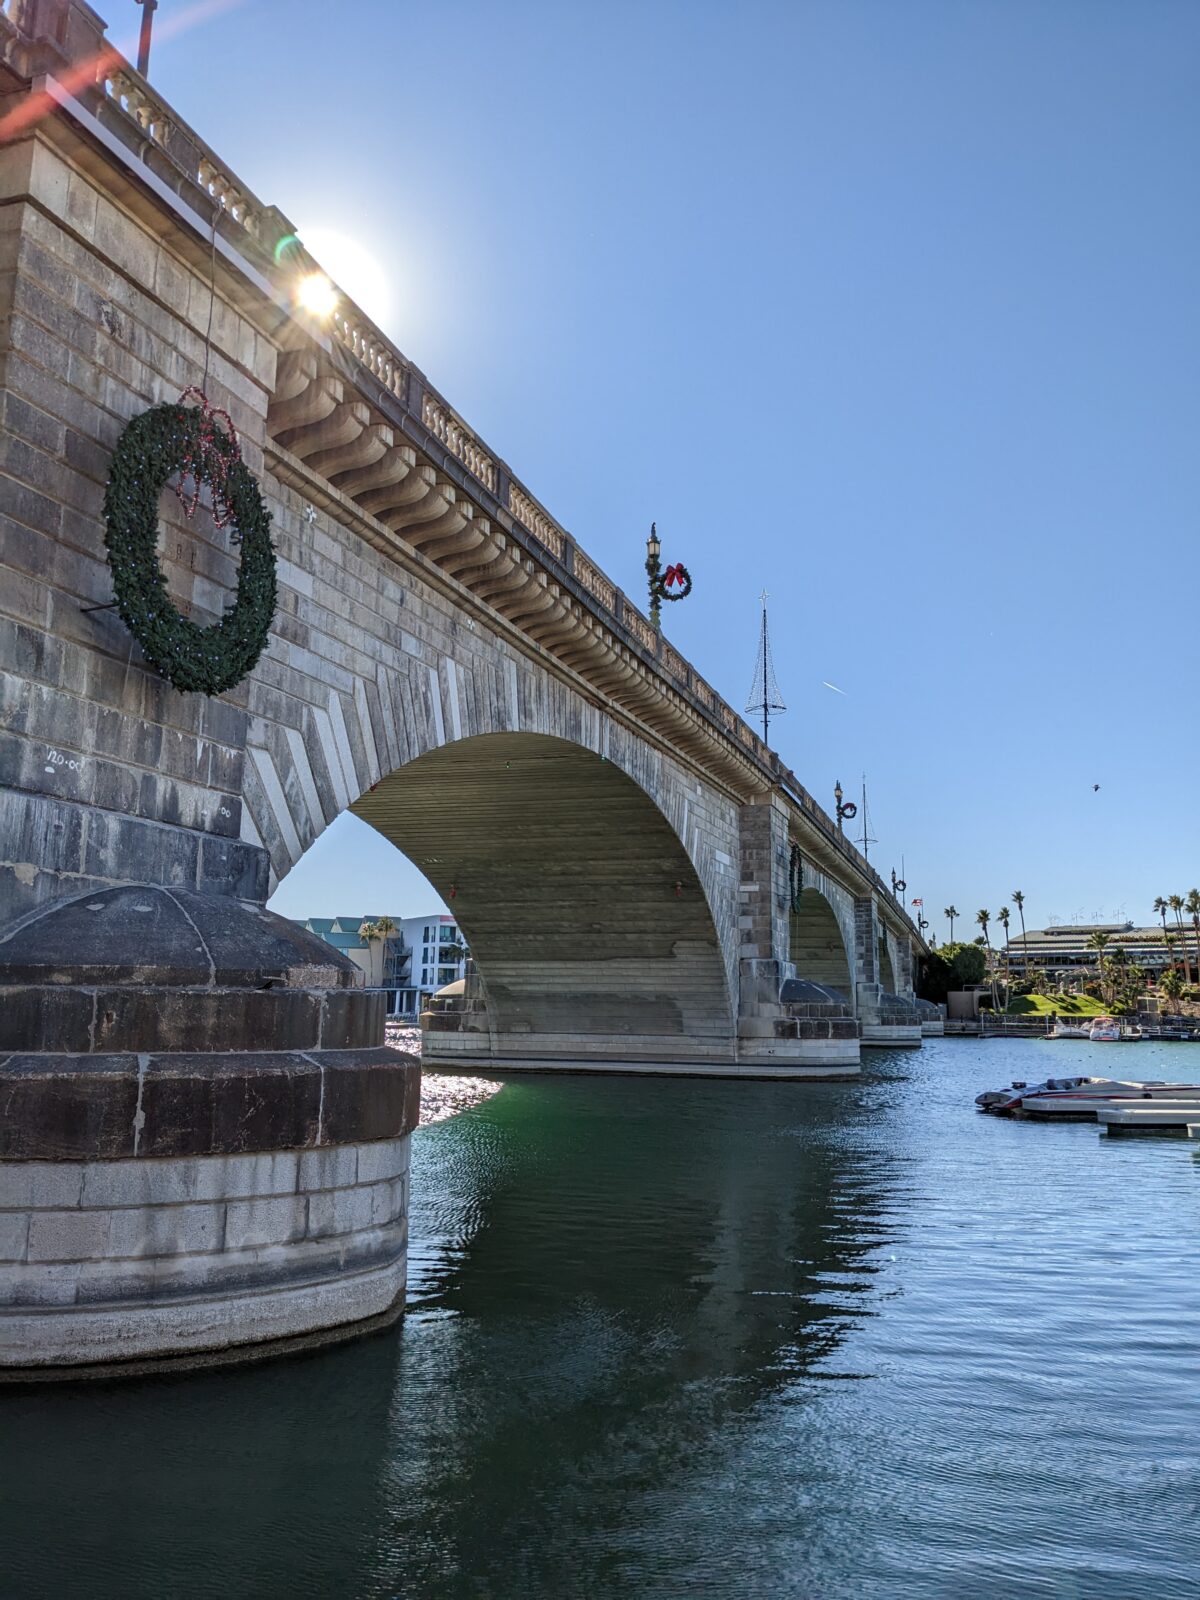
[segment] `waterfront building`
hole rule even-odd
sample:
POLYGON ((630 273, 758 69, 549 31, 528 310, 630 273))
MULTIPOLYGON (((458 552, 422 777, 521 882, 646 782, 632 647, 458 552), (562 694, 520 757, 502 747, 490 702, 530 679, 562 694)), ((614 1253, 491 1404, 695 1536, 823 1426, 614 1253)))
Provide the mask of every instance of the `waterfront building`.
POLYGON ((464 941, 454 917, 436 912, 414 917, 359 915, 297 919, 301 925, 350 958, 364 973, 366 987, 386 990, 388 1016, 417 1018, 427 998, 446 984, 462 978, 465 972, 464 941), (382 923, 391 923, 395 931, 382 940, 364 937, 363 929, 382 923))
MULTIPOLYGON (((1183 932, 1169 922, 1165 930, 1161 925, 1137 926, 1129 921, 1112 924, 1064 924, 1026 932, 1023 938, 1018 934, 1010 939, 1007 954, 1013 976, 1019 978, 1035 974, 1062 975, 1066 980, 1096 966, 1098 951, 1089 943, 1096 933, 1107 935, 1104 957, 1110 959, 1116 950, 1123 949, 1130 965, 1139 966, 1156 976, 1173 962, 1195 961, 1195 934, 1190 924, 1185 924, 1183 932), (1173 957, 1166 941, 1167 934, 1176 938, 1173 957)), ((1002 944, 997 948, 996 959, 1003 968, 1006 950, 1002 944)))

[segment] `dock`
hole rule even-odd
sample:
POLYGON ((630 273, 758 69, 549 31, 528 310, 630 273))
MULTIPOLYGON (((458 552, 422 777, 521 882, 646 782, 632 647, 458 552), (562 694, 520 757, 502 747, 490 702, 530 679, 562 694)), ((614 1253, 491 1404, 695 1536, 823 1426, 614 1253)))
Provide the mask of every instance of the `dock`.
POLYGON ((1155 1103, 1140 1103, 1134 1106, 1097 1110, 1096 1115, 1097 1121, 1109 1136, 1156 1135, 1200 1140, 1200 1101, 1182 1104, 1165 1100, 1155 1103))

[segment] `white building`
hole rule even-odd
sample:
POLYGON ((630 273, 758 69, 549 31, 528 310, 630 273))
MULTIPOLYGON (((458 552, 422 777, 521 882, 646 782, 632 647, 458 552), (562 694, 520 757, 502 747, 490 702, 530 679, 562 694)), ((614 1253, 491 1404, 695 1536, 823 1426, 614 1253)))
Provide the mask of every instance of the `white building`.
POLYGON ((388 1015, 416 1018, 423 1006, 425 999, 444 985, 465 976, 465 956, 447 954, 447 947, 456 953, 465 945, 454 917, 439 912, 422 916, 385 918, 383 914, 295 919, 303 926, 349 957, 363 971, 367 988, 382 988, 388 993, 388 1015), (396 931, 385 939, 364 939, 361 929, 385 920, 393 923, 396 931))

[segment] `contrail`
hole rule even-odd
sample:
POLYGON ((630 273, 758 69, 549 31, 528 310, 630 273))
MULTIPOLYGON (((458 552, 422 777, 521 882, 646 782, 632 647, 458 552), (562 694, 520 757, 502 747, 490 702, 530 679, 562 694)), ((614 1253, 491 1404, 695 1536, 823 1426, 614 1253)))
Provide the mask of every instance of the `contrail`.
POLYGON ((846 692, 835 685, 825 680, 822 680, 823 686, 841 695, 845 696, 846 692))

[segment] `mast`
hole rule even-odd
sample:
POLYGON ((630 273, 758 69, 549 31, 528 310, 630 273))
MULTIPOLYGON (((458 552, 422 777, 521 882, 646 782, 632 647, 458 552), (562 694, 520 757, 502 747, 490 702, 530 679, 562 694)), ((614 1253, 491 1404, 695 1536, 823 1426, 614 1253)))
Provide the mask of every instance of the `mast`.
POLYGON ((877 842, 877 838, 869 833, 865 772, 862 777, 862 835, 859 843, 865 860, 869 861, 869 843, 877 842))
POLYGON ((759 647, 749 697, 745 708, 747 713, 756 713, 761 717, 764 743, 769 743, 769 728, 771 713, 782 716, 786 711, 776 677, 770 648, 767 611, 768 593, 764 590, 760 596, 762 610, 759 647))

